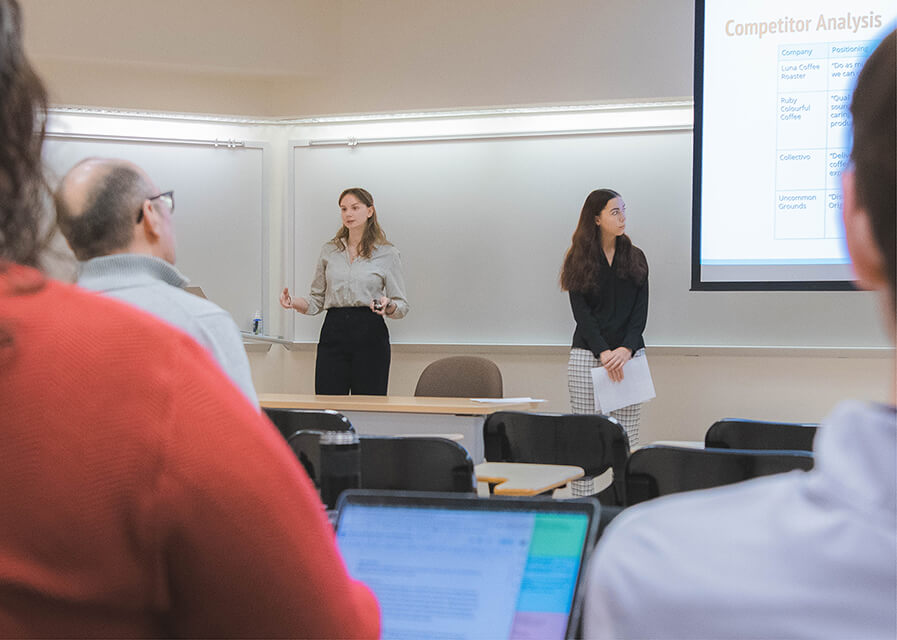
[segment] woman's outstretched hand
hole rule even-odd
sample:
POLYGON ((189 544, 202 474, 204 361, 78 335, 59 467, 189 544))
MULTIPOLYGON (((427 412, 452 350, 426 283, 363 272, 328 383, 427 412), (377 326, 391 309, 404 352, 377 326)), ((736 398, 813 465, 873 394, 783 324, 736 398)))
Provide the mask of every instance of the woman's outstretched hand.
POLYGON ((305 298, 299 297, 293 297, 291 296, 288 288, 284 288, 280 296, 280 303, 283 308, 288 309, 293 309, 300 313, 305 314, 308 310, 308 302, 305 298))

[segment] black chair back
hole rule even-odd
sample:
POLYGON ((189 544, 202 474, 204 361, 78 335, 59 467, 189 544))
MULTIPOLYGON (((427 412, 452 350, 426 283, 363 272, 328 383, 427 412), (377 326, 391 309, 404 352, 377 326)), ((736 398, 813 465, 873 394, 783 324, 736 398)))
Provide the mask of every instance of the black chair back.
POLYGON ((311 410, 272 408, 264 408, 265 413, 282 434, 284 438, 288 438, 297 431, 305 430, 328 431, 355 431, 348 419, 340 413, 332 410, 311 410))
POLYGON ((786 423, 727 418, 716 422, 705 433, 705 448, 711 448, 811 451, 818 424, 810 423, 786 423))
POLYGON ((571 465, 582 467, 586 476, 596 476, 613 469, 613 483, 597 496, 602 504, 622 506, 624 502, 624 484, 625 464, 629 454, 629 440, 624 428, 611 417, 594 414, 550 414, 515 412, 496 412, 487 417, 483 426, 485 460, 495 462, 522 462, 548 464, 571 465))
POLYGON ((321 468, 320 441, 321 431, 311 430, 300 430, 288 437, 287 441, 297 458, 316 487, 320 490, 320 472, 321 468))
POLYGON ((362 488, 377 489, 475 493, 477 488, 473 462, 466 449, 458 443, 448 439, 437 437, 391 437, 361 436, 362 488))
POLYGON ((686 491, 710 488, 738 482, 757 477, 796 470, 810 470, 814 462, 812 454, 804 451, 771 451, 720 449, 699 449, 652 445, 638 449, 631 454, 626 465, 625 477, 627 506, 665 495, 686 491))
MULTIPOLYGON (((361 462, 361 488, 374 489, 476 493, 476 482, 472 460, 464 447, 448 439, 436 437, 386 437, 360 435, 359 439, 361 462)), ((295 454, 316 486, 320 486, 320 431, 303 430, 292 435, 288 441, 295 454)))

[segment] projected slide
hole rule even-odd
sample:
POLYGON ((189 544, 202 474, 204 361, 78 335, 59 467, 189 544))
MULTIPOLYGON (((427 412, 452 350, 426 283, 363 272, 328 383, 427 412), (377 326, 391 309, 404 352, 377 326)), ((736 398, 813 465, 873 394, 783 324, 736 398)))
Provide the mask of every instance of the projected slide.
POLYGON ((781 0, 740 3, 727 0, 706 0, 696 23, 695 222, 697 226, 693 286, 699 289, 730 282, 733 288, 763 288, 812 282, 818 288, 852 279, 845 249, 841 221, 841 172, 848 163, 850 147, 850 96, 862 63, 897 19, 897 2, 876 0, 868 2, 781 0))

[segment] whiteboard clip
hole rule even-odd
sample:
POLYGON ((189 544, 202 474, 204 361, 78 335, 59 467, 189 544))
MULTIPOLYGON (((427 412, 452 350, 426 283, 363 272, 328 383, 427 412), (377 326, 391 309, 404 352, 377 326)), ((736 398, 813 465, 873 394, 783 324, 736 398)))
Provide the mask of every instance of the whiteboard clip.
POLYGON ((232 149, 245 146, 244 142, 233 139, 221 140, 216 138, 214 145, 215 148, 219 148, 219 147, 232 149))
POLYGON ((354 148, 357 146, 358 142, 357 138, 353 137, 349 137, 347 140, 347 143, 350 148, 354 148))

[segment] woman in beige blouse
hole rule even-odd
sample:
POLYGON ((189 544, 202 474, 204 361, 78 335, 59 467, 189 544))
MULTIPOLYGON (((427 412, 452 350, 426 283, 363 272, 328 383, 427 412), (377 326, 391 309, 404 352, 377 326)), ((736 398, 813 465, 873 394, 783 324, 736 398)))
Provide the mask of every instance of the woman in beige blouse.
POLYGON ((317 349, 314 393, 328 395, 386 395, 390 362, 390 343, 384 317, 398 319, 405 316, 409 308, 407 301, 399 251, 387 240, 378 222, 371 193, 361 188, 352 188, 344 190, 338 200, 343 224, 335 236, 322 247, 308 298, 292 297, 286 287, 281 294, 280 303, 285 308, 310 316, 327 309, 317 349))

